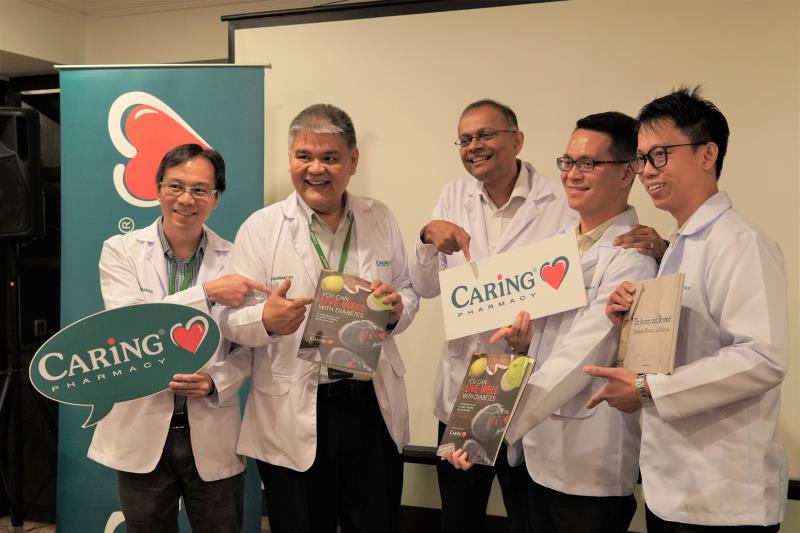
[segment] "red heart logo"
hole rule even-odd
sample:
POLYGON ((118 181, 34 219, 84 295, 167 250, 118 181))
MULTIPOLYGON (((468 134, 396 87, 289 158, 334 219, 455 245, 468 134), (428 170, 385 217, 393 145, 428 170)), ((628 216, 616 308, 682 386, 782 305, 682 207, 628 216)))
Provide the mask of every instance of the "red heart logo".
POLYGON ((204 317, 198 316, 187 322, 185 327, 179 323, 174 325, 170 331, 170 336, 173 342, 178 346, 194 354, 202 343, 206 335, 208 328, 208 323, 204 317))
POLYGON ((160 161, 169 150, 178 145, 189 143, 197 143, 207 148, 211 147, 186 122, 183 118, 162 101, 149 93, 139 92, 121 94, 110 108, 108 119, 110 137, 115 147, 121 154, 129 159, 127 165, 119 164, 114 168, 114 181, 117 191, 126 202, 139 207, 150 207, 158 204, 155 177, 160 161), (124 133, 121 125, 124 116, 124 133))
POLYGON ((543 281, 552 287, 557 290, 560 286, 569 268, 569 260, 565 257, 561 256, 551 262, 544 263, 540 269, 540 276, 543 281))

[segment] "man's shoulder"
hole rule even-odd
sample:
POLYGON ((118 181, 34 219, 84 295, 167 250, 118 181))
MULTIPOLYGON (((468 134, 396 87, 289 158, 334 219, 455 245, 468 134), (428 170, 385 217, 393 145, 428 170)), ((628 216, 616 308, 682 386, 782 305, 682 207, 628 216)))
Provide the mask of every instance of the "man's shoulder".
POLYGON ((216 232, 206 225, 204 225, 204 229, 206 233, 207 243, 207 247, 214 250, 221 251, 228 251, 232 248, 233 244, 216 233, 216 232))
POLYGON ((157 220, 151 224, 145 227, 131 231, 126 233, 116 234, 108 238, 104 242, 104 246, 129 246, 132 244, 144 241, 151 241, 158 239, 157 228, 157 220))
POLYGON ((457 178, 445 184, 442 189, 442 198, 448 197, 451 198, 461 198, 475 193, 479 190, 480 184, 477 179, 468 174, 457 178))
POLYGON ((759 228, 753 224, 739 212, 732 208, 727 210, 722 214, 708 226, 707 235, 707 241, 711 244, 718 243, 723 244, 733 239, 750 238, 764 241, 770 243, 774 242, 770 237, 759 228))
POLYGON ((371 215, 381 217, 387 215, 393 217, 392 211, 386 204, 381 201, 371 197, 359 196, 348 193, 350 198, 351 207, 354 211, 358 211, 373 214, 371 215))
POLYGON ((289 198, 270 204, 255 211, 248 216, 242 224, 242 227, 246 227, 255 224, 260 224, 266 219, 273 218, 277 216, 283 216, 293 197, 290 196, 289 198))

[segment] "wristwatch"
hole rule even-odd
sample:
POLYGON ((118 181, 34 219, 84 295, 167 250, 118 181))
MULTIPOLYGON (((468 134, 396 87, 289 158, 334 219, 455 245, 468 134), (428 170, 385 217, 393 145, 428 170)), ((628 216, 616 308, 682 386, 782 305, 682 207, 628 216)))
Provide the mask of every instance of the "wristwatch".
POLYGON ((636 376, 634 383, 637 391, 638 399, 640 407, 648 407, 654 405, 654 402, 650 393, 646 387, 645 381, 647 374, 641 373, 636 376))

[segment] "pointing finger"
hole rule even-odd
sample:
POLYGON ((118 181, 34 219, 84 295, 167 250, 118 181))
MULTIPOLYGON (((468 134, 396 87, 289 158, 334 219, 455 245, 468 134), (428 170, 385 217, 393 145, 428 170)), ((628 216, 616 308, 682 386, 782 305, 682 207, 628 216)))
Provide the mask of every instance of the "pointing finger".
POLYGON ((276 296, 278 297, 285 298, 288 291, 291 285, 291 278, 287 277, 279 286, 276 290, 273 291, 272 296, 276 296))
POLYGON ((470 241, 471 239, 469 234, 462 229, 456 234, 456 240, 464 254, 466 260, 471 262, 471 257, 469 247, 470 241))

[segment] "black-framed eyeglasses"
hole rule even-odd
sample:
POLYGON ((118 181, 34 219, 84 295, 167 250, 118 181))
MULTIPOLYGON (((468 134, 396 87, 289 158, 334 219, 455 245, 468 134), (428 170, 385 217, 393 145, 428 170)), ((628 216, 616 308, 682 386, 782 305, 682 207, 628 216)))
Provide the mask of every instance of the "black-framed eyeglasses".
POLYGON ((575 166, 580 172, 590 172, 594 171, 596 165, 615 164, 628 164, 632 161, 624 160, 610 160, 606 161, 598 160, 594 160, 590 158, 581 158, 574 160, 567 156, 556 158, 558 169, 566 172, 571 170, 575 166))
POLYGON ((187 186, 179 182, 171 182, 169 183, 161 182, 161 186, 169 196, 175 197, 179 197, 187 191, 193 198, 201 200, 209 198, 212 195, 218 191, 215 189, 210 189, 200 186, 187 186))
POLYGON ((707 140, 706 141, 660 146, 654 147, 645 154, 637 154, 635 158, 632 162, 632 169, 638 174, 643 172, 648 161, 649 161, 652 167, 656 169, 664 167, 668 162, 669 149, 673 148, 689 146, 696 146, 706 144, 713 141, 707 140))
POLYGON ((483 129, 473 135, 462 135, 455 141, 455 145, 463 148, 469 146, 474 139, 480 142, 486 142, 496 138, 499 133, 515 133, 519 130, 505 130, 483 129))

